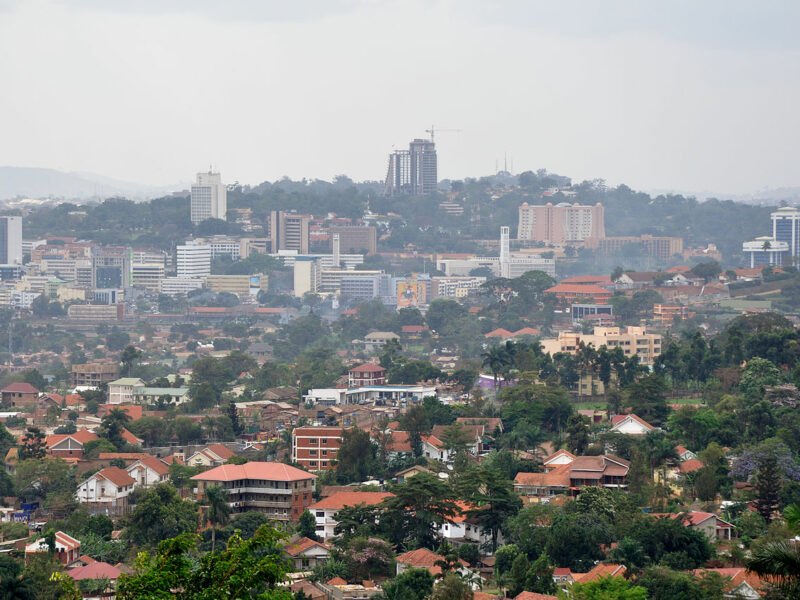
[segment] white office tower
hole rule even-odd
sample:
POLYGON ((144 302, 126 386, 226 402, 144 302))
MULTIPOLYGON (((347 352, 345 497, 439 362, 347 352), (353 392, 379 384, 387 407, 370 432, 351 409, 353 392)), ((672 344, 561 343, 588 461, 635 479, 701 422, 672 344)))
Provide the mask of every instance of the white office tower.
POLYGON ((338 233, 334 233, 332 242, 333 248, 333 269, 339 269, 341 265, 340 254, 340 239, 338 233))
POLYGON ((502 226, 500 232, 500 254, 499 259, 500 277, 506 278, 510 278, 510 228, 507 226, 502 226))
POLYGON ((194 279, 205 278, 211 274, 211 245, 203 244, 188 240, 185 244, 177 246, 176 250, 177 254, 177 277, 183 279, 194 279))
POLYGON ((22 245, 22 217, 16 216, 7 216, 5 217, 0 217, 0 264, 9 265, 21 265, 23 256, 22 245))
POLYGON ((198 173, 196 183, 191 186, 191 220, 195 225, 209 218, 226 219, 227 204, 226 187, 222 182, 220 173, 209 170, 207 173, 198 173))

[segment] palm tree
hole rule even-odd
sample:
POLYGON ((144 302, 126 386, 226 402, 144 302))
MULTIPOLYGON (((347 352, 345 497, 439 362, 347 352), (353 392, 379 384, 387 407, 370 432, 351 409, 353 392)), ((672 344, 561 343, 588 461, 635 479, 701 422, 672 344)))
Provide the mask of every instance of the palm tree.
POLYGON ((498 345, 490 348, 483 355, 483 366, 488 367, 492 372, 494 379, 494 389, 496 394, 498 386, 499 378, 499 374, 504 371, 510 363, 510 357, 504 345, 498 345))
MULTIPOLYGON (((747 569, 778 586, 789 597, 796 597, 800 589, 800 547, 782 540, 780 541, 770 542, 753 551, 750 558, 746 563, 747 569)), ((800 533, 800 506, 792 503, 785 508, 782 515, 790 531, 795 534, 800 533)))
POLYGON ((213 486, 205 490, 205 499, 208 504, 208 520, 212 526, 212 554, 215 550, 215 546, 216 530, 218 525, 224 525, 228 523, 230 514, 230 507, 227 494, 222 486, 213 486))

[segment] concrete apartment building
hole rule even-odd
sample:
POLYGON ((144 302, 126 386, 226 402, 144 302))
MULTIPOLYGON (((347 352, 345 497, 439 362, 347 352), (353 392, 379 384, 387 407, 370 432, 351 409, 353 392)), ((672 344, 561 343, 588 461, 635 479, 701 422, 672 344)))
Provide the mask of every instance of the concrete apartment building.
POLYGON ((202 496, 208 487, 222 486, 228 496, 233 514, 255 511, 265 513, 270 519, 284 522, 297 521, 300 516, 311 504, 317 476, 286 464, 266 462, 249 462, 241 465, 222 465, 196 475, 192 479, 197 485, 198 495, 202 496))
POLYGON ((5 216, 0 218, 0 264, 7 265, 21 265, 23 257, 22 242, 22 217, 18 216, 5 216))
POLYGON ((292 250, 300 254, 309 254, 309 227, 313 217, 312 215, 281 211, 271 211, 267 219, 269 250, 272 254, 284 250, 292 250))
POLYGON ((292 430, 292 460, 305 468, 316 471, 321 471, 333 468, 332 461, 335 461, 341 443, 343 428, 339 427, 299 427, 292 430))
POLYGON ((369 226, 352 226, 345 225, 341 226, 332 226, 328 229, 331 235, 331 247, 333 250, 333 234, 339 234, 340 252, 351 252, 360 253, 365 251, 371 254, 376 252, 377 248, 377 231, 375 227, 369 226))
POLYGON ((580 242, 590 237, 605 238, 604 216, 604 206, 599 203, 593 206, 566 203, 538 205, 530 205, 526 202, 519 207, 518 239, 523 240, 541 241, 546 243, 561 244, 572 242, 580 242))
POLYGON ((72 365, 70 375, 70 386, 82 386, 96 387, 101 384, 113 381, 119 377, 119 368, 117 364, 94 363, 88 363, 84 364, 76 364, 72 365))
POLYGON ((390 154, 384 188, 384 194, 388 196, 409 195, 425 195, 436 191, 438 180, 438 160, 434 140, 414 139, 409 143, 409 150, 398 150, 390 154))
POLYGON ((626 328, 614 327, 596 327, 591 335, 574 332, 560 332, 558 338, 545 339, 541 341, 543 351, 552 354, 559 352, 565 352, 576 355, 580 343, 587 345, 591 344, 596 349, 604 345, 611 350, 619 346, 626 357, 637 355, 641 363, 647 365, 653 364, 654 359, 661 353, 662 338, 661 334, 647 333, 645 327, 635 327, 631 326, 626 328))
POLYGON ((227 186, 222 182, 220 173, 210 171, 197 174, 196 183, 191 186, 191 222, 197 224, 209 218, 225 220, 227 212, 227 186))

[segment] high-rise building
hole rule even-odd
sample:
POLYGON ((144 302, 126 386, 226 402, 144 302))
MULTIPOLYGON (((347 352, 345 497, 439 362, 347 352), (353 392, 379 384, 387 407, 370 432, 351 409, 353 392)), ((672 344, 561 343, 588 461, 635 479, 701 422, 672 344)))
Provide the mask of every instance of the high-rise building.
POLYGON ((605 238, 604 216, 604 207, 599 203, 593 206, 566 203, 538 205, 530 205, 524 202, 519 208, 518 239, 538 241, 549 243, 565 243, 582 241, 589 237, 600 239, 605 238))
POLYGON ((206 244, 201 244, 194 241, 187 241, 185 244, 176 246, 176 257, 177 277, 183 279, 195 279, 204 278, 210 275, 211 269, 211 247, 206 244))
POLYGON ((22 250, 22 217, 15 216, 0 217, 0 264, 22 264, 23 251, 22 250))
POLYGON ((778 242, 785 242, 788 246, 788 264, 792 265, 800 261, 800 209, 796 207, 782 207, 771 214, 773 229, 772 238, 778 242))
POLYGON ((414 139, 409 145, 409 151, 399 150, 389 155, 389 162, 384 191, 386 196, 409 195, 422 195, 431 193, 436 190, 438 181, 437 164, 437 156, 435 148, 435 144, 432 140, 414 139))
POLYGON ((308 254, 309 250, 309 225, 313 217, 309 215, 280 211, 277 217, 277 242, 273 233, 273 251, 286 250, 292 250, 296 251, 300 254, 308 254))
POLYGON ((117 247, 95 247, 92 251, 92 288, 97 289, 128 289, 131 284, 131 248, 117 247))
POLYGON ((197 224, 209 218, 226 219, 227 205, 227 194, 226 186, 222 183, 220 174, 210 170, 206 173, 198 173, 196 183, 191 186, 191 222, 197 224))

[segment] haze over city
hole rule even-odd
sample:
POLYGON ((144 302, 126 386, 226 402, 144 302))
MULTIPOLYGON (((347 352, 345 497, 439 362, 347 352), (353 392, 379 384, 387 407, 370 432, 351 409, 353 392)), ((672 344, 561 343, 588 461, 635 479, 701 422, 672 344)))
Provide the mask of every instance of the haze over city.
POLYGON ((489 173, 508 156, 517 171, 544 167, 579 180, 599 178, 637 188, 736 194, 799 184, 794 164, 800 144, 798 41, 793 29, 800 7, 793 2, 480 2, 416 1, 212 2, 2 1, 0 9, 0 69, 3 142, 0 164, 91 172, 153 186, 185 182, 211 163, 226 173, 226 180, 255 184, 285 176, 329 179, 344 173, 356 180, 382 180, 388 153, 434 126, 461 130, 437 135, 440 178, 465 178, 489 173))

